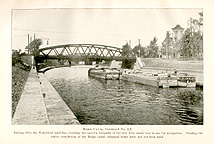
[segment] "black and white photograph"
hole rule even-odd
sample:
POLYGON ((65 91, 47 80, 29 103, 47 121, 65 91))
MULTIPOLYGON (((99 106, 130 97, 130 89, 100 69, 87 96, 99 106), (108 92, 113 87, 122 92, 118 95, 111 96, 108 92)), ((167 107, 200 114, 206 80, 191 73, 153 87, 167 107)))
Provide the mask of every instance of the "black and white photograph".
POLYGON ((0 0, 0 33, 1 37, 0 76, 1 99, 0 112, 1 119, 0 144, 45 144, 49 143, 54 144, 155 144, 212 144, 214 140, 213 133, 214 123, 213 108, 213 82, 214 54, 213 43, 214 23, 213 16, 214 12, 212 0, 203 1, 187 0, 183 1, 177 0, 92 0, 88 1, 84 0, 0 0))
POLYGON ((204 29, 205 25, 203 20, 204 14, 203 8, 43 8, 39 9, 11 9, 11 69, 12 73, 11 78, 12 83, 11 108, 11 124, 14 125, 204 125, 204 94, 203 90, 204 80, 204 47, 203 49, 204 29))

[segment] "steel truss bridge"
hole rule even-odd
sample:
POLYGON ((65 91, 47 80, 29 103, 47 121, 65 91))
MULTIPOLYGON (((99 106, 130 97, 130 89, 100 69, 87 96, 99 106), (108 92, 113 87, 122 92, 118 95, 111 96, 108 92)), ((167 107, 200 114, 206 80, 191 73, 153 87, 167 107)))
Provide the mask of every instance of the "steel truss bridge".
POLYGON ((93 44, 65 44, 67 45, 63 45, 51 46, 39 49, 39 59, 47 60, 48 59, 57 59, 61 60, 78 61, 88 61, 89 63, 93 61, 99 61, 103 60, 108 61, 114 60, 121 61, 127 60, 136 61, 136 57, 133 55, 126 57, 128 56, 122 56, 122 49, 117 47, 109 46, 105 45, 93 44))

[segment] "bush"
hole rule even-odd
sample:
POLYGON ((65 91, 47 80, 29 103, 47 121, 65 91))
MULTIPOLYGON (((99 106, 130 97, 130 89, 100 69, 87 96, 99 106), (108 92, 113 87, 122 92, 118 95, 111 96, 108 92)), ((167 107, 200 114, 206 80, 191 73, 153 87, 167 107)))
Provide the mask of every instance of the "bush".
POLYGON ((18 63, 22 63, 20 54, 21 50, 17 51, 19 50, 12 50, 12 66, 16 65, 18 63))
POLYGON ((25 70, 29 71, 31 67, 26 63, 23 62, 21 56, 23 54, 20 54, 21 50, 12 50, 12 66, 15 66, 16 65, 20 68, 24 70, 25 70))

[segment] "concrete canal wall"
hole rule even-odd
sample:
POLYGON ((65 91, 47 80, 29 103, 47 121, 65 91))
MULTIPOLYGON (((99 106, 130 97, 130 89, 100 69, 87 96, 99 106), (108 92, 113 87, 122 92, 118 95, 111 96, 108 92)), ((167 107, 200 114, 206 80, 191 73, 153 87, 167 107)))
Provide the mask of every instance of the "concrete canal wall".
POLYGON ((60 96, 45 77, 42 73, 38 75, 35 69, 31 69, 30 73, 23 92, 16 108, 16 110, 12 120, 12 124, 17 125, 77 125, 81 124, 79 122, 73 113, 67 106, 60 96))

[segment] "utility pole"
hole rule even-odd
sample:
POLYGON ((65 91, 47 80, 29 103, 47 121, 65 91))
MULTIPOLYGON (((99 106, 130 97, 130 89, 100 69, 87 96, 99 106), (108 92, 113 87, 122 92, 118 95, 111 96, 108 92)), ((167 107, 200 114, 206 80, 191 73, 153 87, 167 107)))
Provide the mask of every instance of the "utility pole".
POLYGON ((27 36, 28 42, 28 47, 29 45, 29 33, 27 36))
POLYGON ((36 36, 35 32, 34 35, 34 41, 36 37, 36 36))
POLYGON ((129 40, 129 44, 131 48, 131 40, 129 40))
POLYGON ((141 49, 140 48, 141 48, 140 45, 140 39, 138 39, 139 44, 139 58, 140 56, 141 49))
POLYGON ((28 43, 28 55, 29 53, 29 34, 27 35, 28 43))
POLYGON ((30 43, 31 43, 33 38, 32 37, 31 35, 30 37, 30 43))

